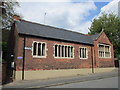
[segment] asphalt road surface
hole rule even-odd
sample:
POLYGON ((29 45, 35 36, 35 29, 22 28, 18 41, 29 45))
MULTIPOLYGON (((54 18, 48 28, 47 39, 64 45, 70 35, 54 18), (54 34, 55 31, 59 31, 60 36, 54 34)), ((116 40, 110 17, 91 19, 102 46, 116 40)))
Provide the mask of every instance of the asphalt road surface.
POLYGON ((79 82, 68 84, 67 84, 56 86, 46 87, 49 88, 118 88, 118 77, 110 77, 112 78, 107 78, 96 80, 87 81, 83 82, 79 82))

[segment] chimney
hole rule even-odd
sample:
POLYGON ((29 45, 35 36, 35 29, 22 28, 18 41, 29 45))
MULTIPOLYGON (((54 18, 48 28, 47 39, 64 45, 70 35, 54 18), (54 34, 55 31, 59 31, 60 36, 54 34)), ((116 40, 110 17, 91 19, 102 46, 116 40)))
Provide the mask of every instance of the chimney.
POLYGON ((14 21, 20 21, 21 20, 20 16, 16 15, 14 15, 13 18, 14 21))

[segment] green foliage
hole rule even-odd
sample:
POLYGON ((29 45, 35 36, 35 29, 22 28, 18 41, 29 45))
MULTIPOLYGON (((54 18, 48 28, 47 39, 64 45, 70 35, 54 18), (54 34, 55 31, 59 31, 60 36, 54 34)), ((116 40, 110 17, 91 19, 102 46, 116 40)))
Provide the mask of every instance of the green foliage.
POLYGON ((19 6, 19 4, 16 0, 16 3, 15 0, 14 1, 12 0, 5 0, 2 2, 0 2, 0 9, 2 10, 2 14, 0 14, 0 23, 2 23, 2 27, 0 27, 1 29, 6 28, 6 29, 10 29, 10 26, 13 21, 12 18, 12 16, 16 14, 15 11, 14 7, 17 6, 19 6))
POLYGON ((3 55, 1 59, 0 58, 0 62, 4 62, 5 60, 5 54, 7 51, 7 42, 0 42, 0 46, 2 46, 2 51, 3 55))
POLYGON ((112 13, 109 14, 103 13, 101 16, 96 19, 94 19, 90 28, 89 27, 90 32, 88 34, 92 35, 98 33, 100 33, 103 29, 104 31, 113 45, 114 47, 115 56, 116 58, 119 54, 120 56, 120 18, 119 18, 115 15, 112 13))
MULTIPOLYGON (((7 51, 7 42, 2 42, 2 49, 3 51, 7 51)), ((1 44, 1 43, 0 42, 0 44, 1 44)))
POLYGON ((9 34, 10 34, 10 30, 3 29, 2 31, 1 29, 2 33, 2 42, 8 42, 9 34))
POLYGON ((117 58, 118 59, 120 60, 120 55, 118 55, 117 58))

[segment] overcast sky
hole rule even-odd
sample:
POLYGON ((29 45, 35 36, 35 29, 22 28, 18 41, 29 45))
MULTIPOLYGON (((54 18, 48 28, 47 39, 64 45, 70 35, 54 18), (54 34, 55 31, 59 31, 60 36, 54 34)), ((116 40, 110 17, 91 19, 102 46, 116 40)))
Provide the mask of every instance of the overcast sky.
POLYGON ((91 24, 93 19, 96 18, 101 15, 102 12, 108 12, 106 13, 112 12, 116 14, 118 14, 118 1, 120 1, 120 0, 106 0, 102 1, 98 0, 94 1, 96 0, 29 0, 29 2, 26 0, 18 0, 20 4, 20 7, 15 10, 19 13, 19 14, 23 16, 23 19, 33 22, 44 24, 57 27, 60 28, 62 28, 78 32, 86 34, 89 32, 89 28, 91 24), (46 12, 46 16, 45 14, 46 12), (44 18, 45 16, 45 20, 44 18))

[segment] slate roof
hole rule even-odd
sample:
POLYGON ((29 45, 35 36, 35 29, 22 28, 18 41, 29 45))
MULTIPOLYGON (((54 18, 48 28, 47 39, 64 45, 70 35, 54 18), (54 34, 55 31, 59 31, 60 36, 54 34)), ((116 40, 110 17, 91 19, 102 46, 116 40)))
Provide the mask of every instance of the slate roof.
POLYGON ((93 41, 97 39, 100 35, 100 33, 93 35, 90 36, 93 41))
POLYGON ((97 37, 99 36, 97 35, 88 36, 80 33, 67 30, 63 29, 50 26, 40 24, 27 21, 23 20, 19 21, 16 21, 15 23, 19 34, 22 34, 36 36, 50 38, 69 41, 80 43, 86 44, 93 45, 93 40, 97 37))

